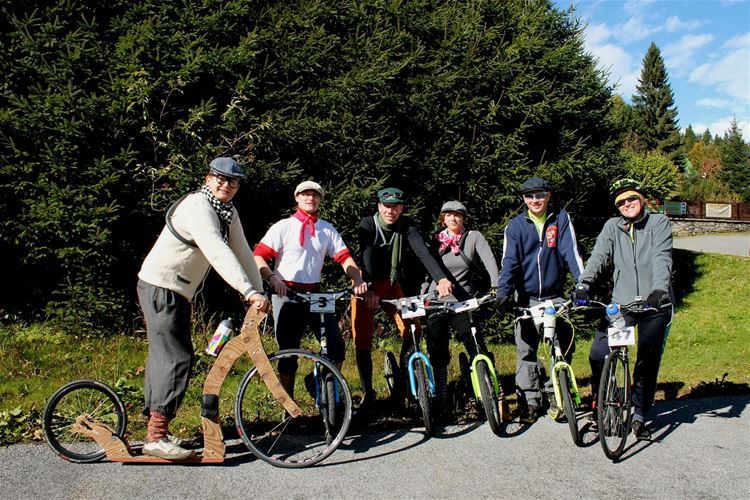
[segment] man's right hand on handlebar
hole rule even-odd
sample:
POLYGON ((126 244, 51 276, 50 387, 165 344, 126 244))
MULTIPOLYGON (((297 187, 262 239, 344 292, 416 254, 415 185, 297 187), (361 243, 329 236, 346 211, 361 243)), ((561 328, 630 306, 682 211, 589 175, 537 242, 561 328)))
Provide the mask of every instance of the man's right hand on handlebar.
POLYGON ((380 301, 380 297, 374 292, 368 289, 364 296, 364 302, 366 306, 370 309, 378 309, 380 301))
POLYGON ((503 296, 499 296, 493 301, 493 306, 497 311, 501 312, 506 310, 510 307, 511 303, 510 297, 508 294, 503 296))

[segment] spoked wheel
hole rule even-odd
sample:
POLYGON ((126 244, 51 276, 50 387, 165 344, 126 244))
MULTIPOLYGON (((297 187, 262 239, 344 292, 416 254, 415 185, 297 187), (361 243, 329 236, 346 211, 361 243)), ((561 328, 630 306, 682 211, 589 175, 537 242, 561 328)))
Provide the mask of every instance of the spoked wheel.
POLYGON ((235 418, 239 435, 248 448, 258 457, 275 466, 287 468, 299 468, 313 465, 325 459, 339 447, 347 432, 352 418, 352 401, 349 387, 340 372, 331 361, 305 350, 292 349, 280 351, 268 357, 272 367, 278 377, 281 367, 284 373, 295 372, 299 375, 295 379, 294 400, 302 412, 294 419, 273 396, 255 367, 251 368, 245 375, 240 384, 235 403, 235 418), (323 384, 315 384, 306 389, 302 374, 312 372, 317 364, 326 375, 323 384), (338 391, 339 407, 329 411, 330 404, 325 401, 335 401, 335 391, 338 391), (331 386, 334 393, 330 400, 327 391, 331 386), (333 415, 335 425, 331 425, 330 415, 333 415), (328 429, 331 436, 325 436, 328 429))
POLYGON ((478 385, 479 385, 481 402, 488 423, 493 433, 500 434, 500 428, 501 416, 498 407, 498 402, 495 394, 494 385, 487 365, 485 361, 478 361, 476 365, 478 385))
POLYGON ((434 432, 431 410, 431 399, 428 387, 428 383, 426 367, 421 359, 417 359, 414 363, 414 374, 416 379, 417 401, 420 408, 425 428, 425 435, 432 436, 434 432))
POLYGON ((630 427, 630 415, 631 411, 630 394, 631 387, 629 370, 626 362, 621 358, 619 350, 615 350, 606 357, 598 390, 597 399, 597 419, 600 441, 605 454, 608 458, 615 460, 619 458, 624 450, 630 427))
POLYGON ((571 387, 569 377, 569 372, 565 369, 561 369, 558 374, 558 379, 563 406, 564 412, 574 444, 579 447, 581 440, 575 410, 571 393, 571 387))
POLYGON ((384 373, 387 389, 392 400, 393 401, 400 404, 403 400, 403 381, 395 354, 390 351, 386 353, 384 361, 384 373))
POLYGON ((83 379, 71 382, 58 389, 52 396, 45 407, 43 421, 43 428, 48 443, 61 457, 69 461, 79 463, 89 463, 101 460, 105 455, 105 451, 87 435, 76 431, 76 419, 82 416, 110 428, 113 433, 120 437, 124 436, 127 423, 127 415, 122 401, 109 386, 96 380, 83 379))

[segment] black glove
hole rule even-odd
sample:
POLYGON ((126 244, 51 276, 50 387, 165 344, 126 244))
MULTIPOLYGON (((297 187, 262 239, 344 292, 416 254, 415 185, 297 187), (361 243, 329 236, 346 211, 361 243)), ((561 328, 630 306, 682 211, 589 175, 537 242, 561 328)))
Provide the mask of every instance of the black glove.
POLYGON ((590 285, 584 282, 580 282, 576 287, 573 296, 573 298, 575 305, 583 306, 588 304, 589 298, 590 285))
POLYGON ((499 311, 502 311, 506 309, 510 304, 509 300, 510 296, 506 295, 504 296, 498 296, 493 303, 494 308, 499 311))
POLYGON ((658 309, 663 305, 665 297, 667 296, 667 292, 663 290, 655 289, 648 296, 646 300, 646 306, 658 309))

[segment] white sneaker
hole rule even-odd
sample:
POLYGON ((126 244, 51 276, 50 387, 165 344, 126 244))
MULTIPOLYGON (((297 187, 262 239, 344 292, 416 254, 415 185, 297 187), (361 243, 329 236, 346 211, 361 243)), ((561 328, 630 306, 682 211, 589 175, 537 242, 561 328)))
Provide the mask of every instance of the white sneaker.
POLYGON ((145 455, 152 456, 169 460, 181 460, 192 457, 194 455, 194 451, 185 449, 173 443, 166 438, 157 441, 145 443, 142 448, 142 453, 145 455))
POLYGON ((170 434, 166 435, 166 440, 175 445, 184 448, 187 443, 187 441, 177 436, 170 434))

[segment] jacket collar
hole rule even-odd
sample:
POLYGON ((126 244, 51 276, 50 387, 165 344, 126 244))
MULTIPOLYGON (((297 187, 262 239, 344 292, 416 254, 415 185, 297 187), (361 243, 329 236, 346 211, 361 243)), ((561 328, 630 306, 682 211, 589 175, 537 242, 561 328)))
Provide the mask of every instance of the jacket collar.
POLYGON ((650 213, 647 208, 644 207, 642 212, 638 218, 634 220, 627 219, 620 215, 617 226, 619 229, 625 232, 629 232, 630 227, 631 223, 635 225, 636 229, 642 229, 645 225, 650 216, 650 213))

